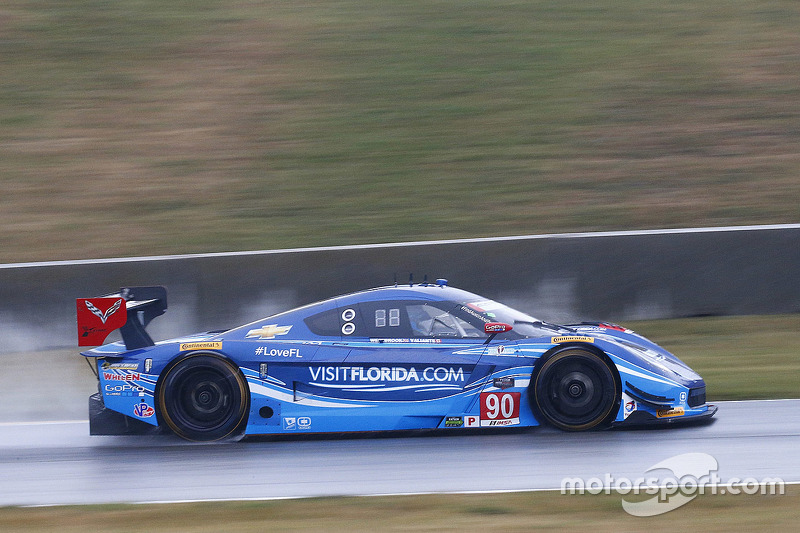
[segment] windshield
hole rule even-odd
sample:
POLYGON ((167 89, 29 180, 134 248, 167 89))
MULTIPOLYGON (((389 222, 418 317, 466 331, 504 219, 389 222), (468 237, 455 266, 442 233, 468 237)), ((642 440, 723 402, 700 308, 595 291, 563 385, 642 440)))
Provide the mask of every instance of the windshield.
MULTIPOLYGON (((477 301, 460 303, 458 310, 481 323, 494 322, 510 323, 513 327, 510 337, 538 337, 550 335, 554 332, 572 331, 568 328, 548 323, 497 302, 485 299, 477 301)), ((471 322, 476 322, 467 318, 471 322)))

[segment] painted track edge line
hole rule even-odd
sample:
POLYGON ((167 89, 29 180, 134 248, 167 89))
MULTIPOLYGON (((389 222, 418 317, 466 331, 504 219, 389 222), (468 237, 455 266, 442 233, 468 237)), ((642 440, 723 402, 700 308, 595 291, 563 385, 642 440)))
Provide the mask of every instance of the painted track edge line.
POLYGON ((12 421, 0 422, 0 427, 31 426, 59 425, 82 424, 89 424, 88 418, 83 420, 62 420, 28 421, 12 421))
MULTIPOLYGON (((504 489, 476 490, 472 491, 426 491, 371 494, 339 495, 323 494, 307 496, 283 496, 200 499, 160 500, 121 502, 113 502, 114 505, 173 505, 182 504, 205 503, 250 502, 312 499, 317 498, 369 498, 417 496, 452 495, 511 494, 515 493, 562 492, 562 487, 556 488, 504 489)), ((99 503, 83 504, 68 503, 64 504, 39 504, 12 506, 10 507, 31 508, 100 505, 107 505, 107 503, 99 503)), ((800 486, 800 481, 784 481, 783 486, 800 486)), ((731 483, 724 483, 712 486, 717 489, 731 487, 731 483)), ((563 494, 568 497, 574 494, 563 494)), ((609 487, 613 495, 613 488, 609 487)), ((607 488, 603 487, 603 491, 607 488)))
POLYGON ((663 229, 560 233, 439 240, 434 240, 331 246, 294 248, 271 250, 255 250, 152 256, 105 258, 0 264, 0 269, 34 268, 41 267, 146 262, 224 257, 235 257, 278 254, 389 248, 414 247, 424 246, 524 240, 569 239, 627 236, 690 234, 724 232, 783 230, 800 229, 800 224, 790 223, 788 224, 775 224, 663 229))

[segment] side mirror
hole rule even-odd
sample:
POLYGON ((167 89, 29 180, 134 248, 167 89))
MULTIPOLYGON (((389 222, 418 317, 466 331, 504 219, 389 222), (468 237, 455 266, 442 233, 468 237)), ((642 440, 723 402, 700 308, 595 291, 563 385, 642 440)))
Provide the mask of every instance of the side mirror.
POLYGON ((512 330, 513 328, 510 324, 494 322, 484 323, 484 330, 486 334, 495 334, 507 332, 512 330))

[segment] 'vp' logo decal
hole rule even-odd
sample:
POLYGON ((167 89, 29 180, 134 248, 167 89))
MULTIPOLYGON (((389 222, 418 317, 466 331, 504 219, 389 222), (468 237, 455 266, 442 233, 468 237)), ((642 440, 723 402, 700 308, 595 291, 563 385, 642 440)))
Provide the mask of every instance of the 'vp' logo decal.
POLYGON ((134 414, 138 417, 143 418, 147 418, 152 417, 155 413, 154 408, 150 406, 143 402, 135 405, 133 410, 134 414))

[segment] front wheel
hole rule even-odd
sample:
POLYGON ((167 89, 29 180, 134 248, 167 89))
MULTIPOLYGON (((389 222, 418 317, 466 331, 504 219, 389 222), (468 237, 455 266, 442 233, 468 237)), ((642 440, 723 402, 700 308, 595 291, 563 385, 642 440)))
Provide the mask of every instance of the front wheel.
POLYGON ((167 426, 176 434, 185 439, 195 441, 210 441, 223 439, 235 435, 245 423, 249 408, 249 391, 245 380, 238 368, 222 357, 212 354, 192 354, 180 360, 166 371, 159 388, 158 403, 160 415, 167 426))
POLYGON ((535 377, 533 394, 538 411, 547 422, 556 427, 570 431, 578 431, 601 427, 609 422, 615 407, 619 405, 620 392, 616 375, 605 360, 593 352, 579 348, 569 348, 554 354, 545 361, 535 377))

